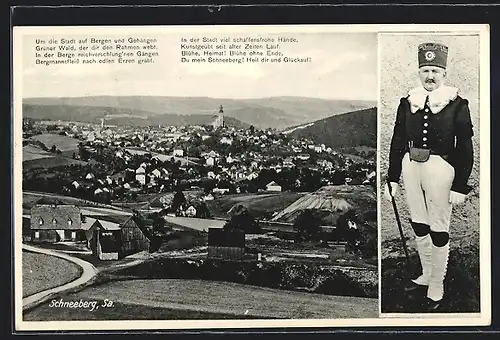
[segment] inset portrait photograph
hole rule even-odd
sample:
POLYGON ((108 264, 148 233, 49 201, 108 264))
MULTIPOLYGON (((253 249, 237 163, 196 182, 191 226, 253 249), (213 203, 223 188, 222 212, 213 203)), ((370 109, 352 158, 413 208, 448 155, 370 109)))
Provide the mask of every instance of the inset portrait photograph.
POLYGON ((379 114, 380 194, 382 276, 381 281, 381 313, 476 313, 480 311, 480 219, 479 190, 480 42, 479 35, 405 34, 379 34, 380 82, 379 114))

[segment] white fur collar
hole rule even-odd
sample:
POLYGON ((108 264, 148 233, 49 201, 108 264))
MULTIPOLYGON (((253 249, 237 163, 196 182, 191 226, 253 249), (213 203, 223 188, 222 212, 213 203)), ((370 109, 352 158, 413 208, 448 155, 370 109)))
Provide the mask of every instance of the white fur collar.
POLYGON ((426 97, 429 96, 429 107, 432 113, 436 114, 440 112, 449 102, 457 98, 458 94, 458 88, 442 85, 437 89, 433 91, 428 91, 422 86, 413 89, 408 92, 408 99, 410 103, 411 108, 411 112, 413 113, 424 108, 426 97))

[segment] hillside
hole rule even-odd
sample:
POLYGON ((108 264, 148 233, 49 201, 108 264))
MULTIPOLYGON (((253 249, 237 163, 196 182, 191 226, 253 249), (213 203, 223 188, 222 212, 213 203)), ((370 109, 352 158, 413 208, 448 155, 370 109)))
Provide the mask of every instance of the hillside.
MULTIPOLYGON (((176 115, 182 116, 191 115, 198 115, 211 116, 217 113, 219 106, 223 105, 226 117, 231 117, 259 128, 266 128, 270 127, 279 129, 302 124, 345 112, 367 108, 373 106, 374 102, 347 100, 331 100, 297 97, 278 97, 251 99, 238 99, 195 97, 126 96, 121 97, 113 96, 93 96, 91 97, 54 98, 24 98, 23 105, 63 107, 97 107, 95 115, 104 115, 103 108, 107 108, 105 114, 115 114, 119 113, 140 116, 147 116, 150 120, 153 116, 176 115)), ((56 109, 55 115, 63 109, 56 109)), ((29 111, 29 106, 25 108, 29 111)), ((62 119, 47 117, 53 119, 62 119)))
MULTIPOLYGON (((23 116, 31 118, 54 120, 77 121, 82 122, 99 124, 101 118, 105 118, 106 124, 121 126, 138 126, 161 125, 169 125, 178 126, 210 124, 214 119, 213 115, 192 114, 194 115, 158 114, 142 111, 109 107, 89 106, 44 105, 36 104, 23 104, 23 116)), ((227 126, 233 126, 237 128, 248 128, 250 125, 231 117, 225 117, 225 122, 227 126)))
POLYGON ((377 148, 377 110, 374 106, 373 108, 365 109, 341 114, 333 116, 300 126, 293 127, 284 132, 293 138, 310 138, 316 143, 324 144, 334 148, 350 146, 365 146, 377 148))
POLYGON ((353 185, 341 185, 339 186, 325 186, 314 192, 308 194, 298 199, 275 216, 271 221, 294 223, 297 218, 304 210, 309 209, 317 211, 321 216, 324 223, 335 225, 339 217, 349 211, 354 211, 359 218, 359 220, 372 227, 376 230, 377 220, 377 200, 375 191, 371 186, 353 185))

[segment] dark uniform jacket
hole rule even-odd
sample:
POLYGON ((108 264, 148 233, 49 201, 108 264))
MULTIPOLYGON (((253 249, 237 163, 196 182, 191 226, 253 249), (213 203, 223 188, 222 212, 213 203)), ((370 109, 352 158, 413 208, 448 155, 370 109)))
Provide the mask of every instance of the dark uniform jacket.
POLYGON ((409 146, 412 142, 414 147, 431 149, 431 154, 440 155, 454 167, 455 175, 451 190, 465 195, 471 191, 471 187, 467 185, 473 166, 473 153, 472 140, 473 132, 468 101, 458 96, 450 102, 438 113, 432 113, 426 101, 424 108, 412 113, 408 96, 400 100, 390 148, 388 178, 388 182, 399 182, 402 169, 402 159, 409 150, 409 146))

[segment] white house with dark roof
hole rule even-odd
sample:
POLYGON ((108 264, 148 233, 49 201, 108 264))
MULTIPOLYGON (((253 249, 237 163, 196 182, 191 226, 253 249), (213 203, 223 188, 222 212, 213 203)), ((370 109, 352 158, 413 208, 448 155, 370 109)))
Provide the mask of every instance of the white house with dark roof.
POLYGON ((282 191, 282 187, 277 183, 274 181, 272 181, 266 185, 266 189, 267 191, 280 192, 282 191))
POLYGON ((136 172, 135 179, 142 185, 144 185, 146 182, 146 172, 145 168, 141 165, 140 167, 136 169, 135 174, 136 172))
POLYGON ((85 235, 84 231, 81 227, 81 218, 80 209, 74 205, 35 205, 31 210, 30 226, 31 230, 31 239, 35 242, 48 242, 71 241, 85 240, 85 235))

